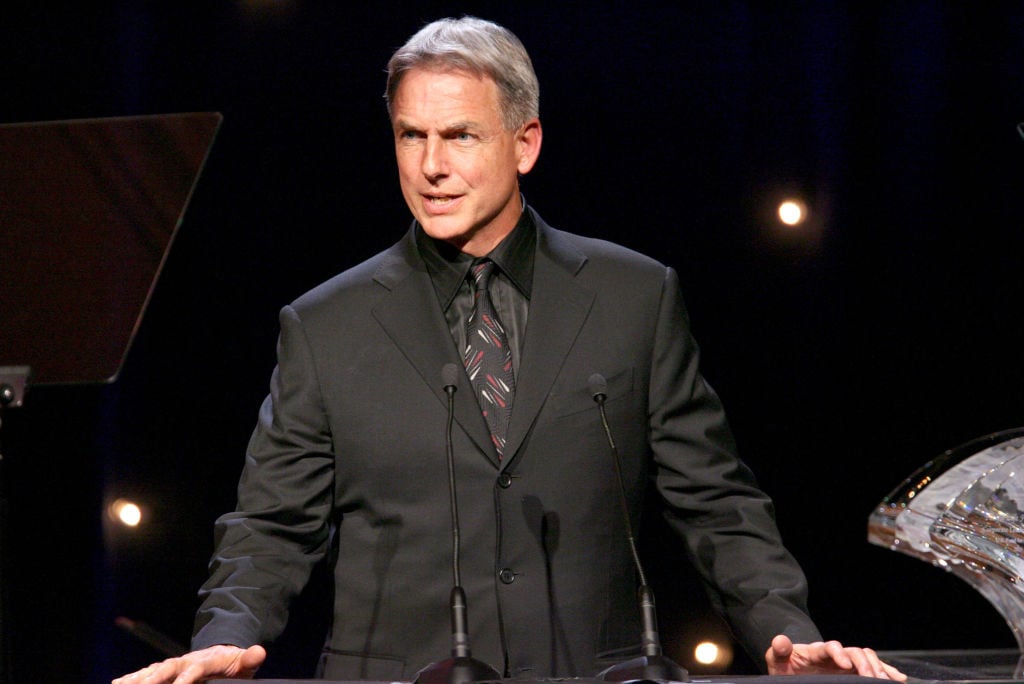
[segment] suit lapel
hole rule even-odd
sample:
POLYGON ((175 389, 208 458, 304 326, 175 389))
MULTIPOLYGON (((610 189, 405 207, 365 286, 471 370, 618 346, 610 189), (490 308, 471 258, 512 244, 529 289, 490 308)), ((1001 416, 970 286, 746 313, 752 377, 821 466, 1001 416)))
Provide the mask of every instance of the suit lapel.
POLYGON ((579 285, 574 278, 586 261, 586 257, 560 233, 549 227, 534 213, 538 239, 534 268, 534 277, 527 326, 517 379, 515 401, 507 438, 505 467, 512 463, 544 404, 548 394, 590 310, 595 293, 579 285))
MULTIPOLYGON (((405 238, 385 254, 381 264, 374 276, 375 281, 389 290, 390 294, 374 307, 373 314, 395 345, 409 361, 442 403, 447 407, 447 398, 443 390, 442 369, 445 364, 452 363, 462 369, 461 360, 436 297, 430 277, 416 249, 412 230, 405 238)), ((458 387, 455 396, 455 420, 497 467, 498 461, 485 422, 465 373, 460 371, 458 387)))
MULTIPOLYGON (((509 429, 504 463, 499 463, 486 424, 465 373, 459 373, 459 383, 455 398, 455 420, 496 467, 507 466, 515 460, 518 451, 543 407, 549 392, 589 313, 595 294, 577 283, 575 277, 586 261, 586 257, 559 232, 549 227, 534 213, 537 230, 537 243, 531 301, 517 382, 515 401, 509 429)), ((374 309, 373 314, 393 342, 414 367, 442 403, 447 404, 441 377, 443 365, 453 363, 462 368, 460 357, 437 301, 430 278, 416 248, 411 230, 403 240, 385 254, 373 279, 390 292, 374 309)))

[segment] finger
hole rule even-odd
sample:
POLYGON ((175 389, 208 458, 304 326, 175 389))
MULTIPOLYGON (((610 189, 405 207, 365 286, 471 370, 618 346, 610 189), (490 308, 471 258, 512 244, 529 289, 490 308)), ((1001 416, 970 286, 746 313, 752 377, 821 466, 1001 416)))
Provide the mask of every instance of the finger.
POLYGON ((771 652, 777 659, 784 660, 789 658, 793 651, 794 646, 792 641, 785 635, 780 634, 774 637, 771 643, 771 652))
POLYGON ((840 642, 833 640, 823 644, 824 648, 825 659, 831 660, 835 665, 841 669, 849 670, 854 668, 854 664, 847 651, 840 642))
POLYGON ((874 665, 863 649, 855 648, 846 648, 845 653, 851 664, 853 671, 859 675, 869 677, 879 677, 880 671, 874 665))
POLYGON ((868 648, 864 648, 863 651, 866 658, 870 666, 874 677, 882 679, 890 679, 889 673, 887 671, 884 664, 873 649, 868 648))
POLYGON ((191 663, 181 671, 173 680, 172 684, 194 684, 202 680, 205 675, 209 674, 204 667, 197 663, 191 663))
POLYGON ((906 682, 909 677, 896 668, 882 661, 882 665, 889 679, 900 682, 906 682))
POLYGON ((164 684, 172 681, 176 674, 177 668, 166 663, 160 663, 148 668, 136 679, 132 681, 132 684, 164 684))
POLYGON ((906 676, 897 669, 887 664, 878 656, 877 652, 869 648, 863 648, 863 652, 873 672, 872 676, 881 679, 887 679, 901 682, 906 680, 906 676))
POLYGON ((240 660, 241 672, 246 675, 252 676, 264 662, 266 658, 266 651, 261 645, 254 645, 245 650, 242 654, 240 660))

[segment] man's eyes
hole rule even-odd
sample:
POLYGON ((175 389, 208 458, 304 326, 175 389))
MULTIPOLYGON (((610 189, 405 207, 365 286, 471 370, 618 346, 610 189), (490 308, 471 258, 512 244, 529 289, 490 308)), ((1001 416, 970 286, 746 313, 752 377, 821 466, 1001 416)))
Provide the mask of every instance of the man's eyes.
MULTIPOLYGON (((462 143, 469 142, 473 142, 479 138, 476 134, 466 131, 457 131, 442 135, 444 139, 462 143)), ((422 132, 414 130, 407 130, 399 132, 399 138, 404 141, 413 141, 426 139, 428 136, 422 132)))

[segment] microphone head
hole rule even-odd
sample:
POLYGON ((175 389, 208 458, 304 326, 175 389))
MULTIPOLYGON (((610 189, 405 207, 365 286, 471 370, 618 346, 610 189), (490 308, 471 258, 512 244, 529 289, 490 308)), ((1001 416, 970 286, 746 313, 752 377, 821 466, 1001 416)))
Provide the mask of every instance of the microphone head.
POLYGON ((451 387, 453 389, 457 387, 459 370, 458 366, 453 363, 446 363, 442 369, 442 379, 445 388, 451 387))
POLYGON ((607 396, 607 382, 603 375, 596 373, 591 375, 588 381, 589 389, 595 401, 599 401, 607 396))

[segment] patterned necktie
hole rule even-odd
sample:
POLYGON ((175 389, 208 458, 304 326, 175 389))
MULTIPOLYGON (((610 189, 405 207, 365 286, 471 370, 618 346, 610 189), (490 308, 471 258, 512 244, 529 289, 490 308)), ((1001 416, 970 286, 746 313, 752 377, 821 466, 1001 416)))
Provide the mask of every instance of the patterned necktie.
POLYGON ((491 434, 499 459, 503 457, 507 430, 515 389, 511 352, 505 332, 495 311, 489 293, 489 281, 496 265, 489 258, 473 262, 470 272, 473 278, 469 281, 474 288, 474 308, 467 325, 467 344, 463 358, 465 367, 491 434))

